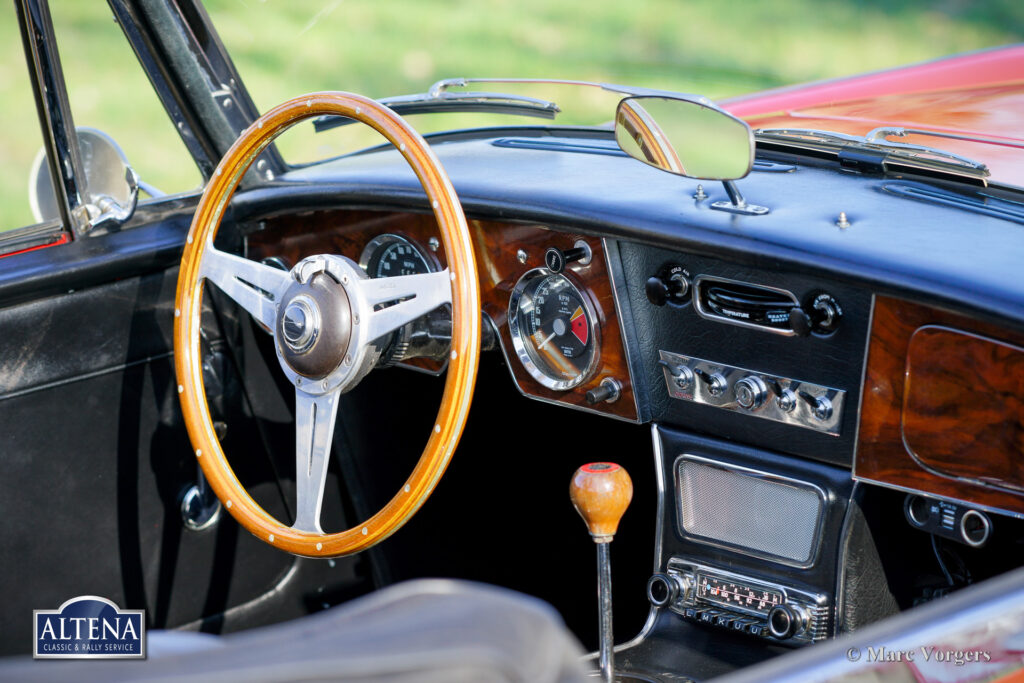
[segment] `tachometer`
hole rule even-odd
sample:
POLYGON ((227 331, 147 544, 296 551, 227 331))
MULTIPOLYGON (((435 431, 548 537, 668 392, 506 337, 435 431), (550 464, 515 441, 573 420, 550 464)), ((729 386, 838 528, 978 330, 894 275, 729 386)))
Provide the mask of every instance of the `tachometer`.
POLYGON ((566 276, 552 273, 545 269, 535 269, 525 274, 514 288, 510 303, 508 319, 514 348, 520 361, 529 373, 544 386, 556 390, 568 390, 584 382, 593 372, 597 364, 598 346, 596 319, 585 295, 572 284, 566 276))
POLYGON ((435 270, 427 256, 413 243, 401 236, 389 233, 377 236, 365 246, 359 260, 359 264, 371 278, 378 278, 427 273, 435 270))

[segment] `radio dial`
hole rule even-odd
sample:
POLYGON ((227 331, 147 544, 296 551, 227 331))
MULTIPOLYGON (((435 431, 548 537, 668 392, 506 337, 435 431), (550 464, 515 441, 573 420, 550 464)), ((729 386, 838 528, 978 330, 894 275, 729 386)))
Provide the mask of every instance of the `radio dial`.
POLYGON ((767 397, 768 389, 763 379, 755 375, 749 375, 736 382, 733 389, 734 396, 739 406, 747 410, 755 410, 763 405, 767 397))

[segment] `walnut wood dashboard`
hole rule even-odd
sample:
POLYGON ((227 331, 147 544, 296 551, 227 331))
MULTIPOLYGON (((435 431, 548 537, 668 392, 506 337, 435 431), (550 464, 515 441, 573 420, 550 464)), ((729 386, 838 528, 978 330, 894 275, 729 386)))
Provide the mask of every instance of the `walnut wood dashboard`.
MULTIPOLYGON (((539 225, 511 224, 470 220, 469 227, 475 250, 483 310, 495 324, 510 370, 521 392, 537 399, 581 408, 631 421, 639 419, 602 242, 597 238, 555 231, 539 225), (554 390, 542 385, 529 374, 516 357, 508 322, 508 308, 513 289, 521 277, 530 270, 544 266, 544 253, 549 246, 568 251, 580 239, 585 240, 593 253, 588 265, 569 263, 564 274, 586 298, 595 315, 595 343, 599 345, 596 369, 580 385, 564 391, 554 390), (607 378, 615 379, 621 386, 619 398, 611 403, 587 404, 586 394, 607 378), (520 260, 520 250, 525 254, 525 261, 520 260)), ((430 239, 440 237, 433 216, 428 214, 347 210, 338 210, 272 217, 262 222, 261 229, 248 235, 248 257, 257 260, 273 256, 280 257, 290 266, 313 253, 341 254, 357 261, 369 241, 385 233, 403 237, 417 246, 434 267, 443 268, 447 265, 442 246, 432 249, 430 239)), ((430 359, 412 359, 403 363, 433 373, 444 368, 430 359)))
POLYGON ((864 387, 858 447, 853 471, 856 478, 1024 515, 1024 336, 948 312, 890 298, 876 298, 864 387))

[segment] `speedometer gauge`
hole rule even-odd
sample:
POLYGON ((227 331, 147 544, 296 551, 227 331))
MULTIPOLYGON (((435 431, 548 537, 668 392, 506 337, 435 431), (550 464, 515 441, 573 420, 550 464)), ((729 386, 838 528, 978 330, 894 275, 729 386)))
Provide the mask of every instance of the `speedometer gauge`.
POLYGON ((425 254, 413 243, 401 236, 389 233, 377 236, 366 245, 360 257, 359 264, 371 278, 377 278, 428 273, 435 270, 425 254))
POLYGON ((593 372, 597 364, 598 346, 596 319, 585 295, 563 275, 550 273, 547 269, 535 269, 525 274, 514 288, 510 303, 508 319, 514 348, 520 361, 529 373, 544 386, 556 390, 568 390, 584 382, 593 372))

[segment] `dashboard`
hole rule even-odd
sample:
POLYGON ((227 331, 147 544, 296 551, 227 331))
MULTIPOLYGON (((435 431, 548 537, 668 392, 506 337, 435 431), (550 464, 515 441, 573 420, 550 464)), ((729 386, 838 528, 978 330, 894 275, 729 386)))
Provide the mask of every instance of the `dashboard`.
MULTIPOLYGON (((870 188, 814 166, 750 175, 751 194, 775 197, 775 210, 755 225, 705 211, 700 199, 684 221, 663 201, 646 201, 668 183, 656 173, 641 185, 620 174, 612 191, 600 156, 536 153, 536 165, 553 164, 570 179, 587 173, 591 183, 541 184, 529 161, 509 167, 518 196, 506 196, 478 178, 478 158, 493 168, 497 151, 474 140, 436 147, 466 206, 480 281, 486 346, 500 352, 518 392, 533 400, 631 423, 650 424, 659 495, 654 570, 646 587, 651 613, 641 635, 623 649, 622 660, 635 671, 694 671, 712 675, 861 627, 926 599, 902 565, 923 563, 928 534, 975 553, 975 580, 1013 568, 1007 549, 1024 519, 1024 405, 1024 335, 1010 310, 1018 299, 1002 268, 972 269, 914 231, 921 222, 961 214, 914 204, 917 218, 902 225, 904 246, 929 244, 928 259, 908 260, 895 252, 889 225, 852 211, 853 227, 839 225, 796 195, 812 191, 862 199, 870 188), (948 284, 969 279, 976 286, 948 296, 948 284), (727 663, 708 654, 724 644, 736 659, 727 663), (603 188, 620 199, 605 206, 597 195, 603 188)), ((341 160, 314 177, 329 191, 352 197, 352 208, 262 213, 244 234, 249 259, 279 259, 286 268, 311 252, 339 253, 359 262, 372 277, 445 268, 446 260, 432 215, 405 199, 406 181, 389 191, 409 209, 362 208, 401 172, 386 164, 349 176, 351 160, 341 160)), ((434 374, 444 370, 444 318, 390 343, 387 362, 434 374)), ((909 216, 907 205, 880 194, 876 215, 909 216)), ((979 218, 974 232, 991 236, 1007 228, 979 218)), ((983 261, 1009 258, 986 249, 983 261)))
MULTIPOLYGON (((602 239, 580 234, 557 232, 546 226, 510 224, 473 220, 470 225, 480 279, 483 313, 491 320, 514 381, 524 396, 631 421, 640 420, 636 397, 602 239), (571 252, 577 243, 585 245, 588 256, 568 262, 561 273, 554 273, 545 266, 546 251, 571 252), (601 388, 613 382, 614 393, 606 396, 601 388)), ((276 258, 290 266, 311 252, 338 253, 365 263, 380 263, 409 249, 410 265, 401 274, 446 267, 447 263, 433 216, 413 213, 329 211, 267 219, 261 230, 248 236, 248 257, 255 259, 276 258)), ((443 370, 445 350, 436 358, 399 359, 398 364, 433 373, 443 370)))

